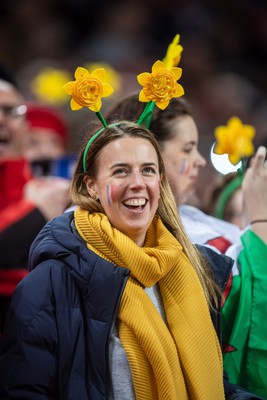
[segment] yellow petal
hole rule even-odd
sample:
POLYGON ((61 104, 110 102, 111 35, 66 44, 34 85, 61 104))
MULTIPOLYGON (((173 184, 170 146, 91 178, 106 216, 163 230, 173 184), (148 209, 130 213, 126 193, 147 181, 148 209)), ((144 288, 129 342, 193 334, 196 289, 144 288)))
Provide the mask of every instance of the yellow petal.
POLYGON ((213 150, 214 153, 220 155, 224 154, 224 152, 222 148, 219 143, 216 142, 216 143, 213 150))
POLYGON ((67 82, 63 87, 63 89, 67 94, 72 95, 72 90, 75 83, 74 81, 69 81, 71 82, 67 82))
POLYGON ((151 75, 150 73, 146 72, 142 73, 137 76, 138 83, 143 86, 146 84, 148 80, 151 75))
POLYGON ((82 108, 82 106, 78 104, 75 100, 71 99, 71 103, 70 103, 72 111, 73 110, 78 110, 82 108))
POLYGON ((99 69, 95 69, 92 73, 91 76, 93 76, 102 82, 106 79, 106 72, 104 68, 97 68, 99 69))
POLYGON ((108 84, 108 83, 104 83, 102 84, 103 90, 102 97, 107 97, 111 95, 114 91, 114 90, 111 85, 108 84))
POLYGON ((217 140, 221 140, 219 139, 224 136, 225 128, 222 126, 218 126, 215 130, 215 132, 214 133, 217 140))
POLYGON ((152 69, 152 73, 156 73, 163 69, 166 69, 165 66, 164 62, 163 62, 159 60, 158 60, 153 64, 152 69))
POLYGON ((143 89, 142 89, 139 94, 139 101, 142 102, 147 102, 151 100, 145 95, 145 94, 143 89))
POLYGON ((228 124, 228 125, 235 124, 239 125, 243 125, 239 117, 235 116, 233 116, 229 119, 228 124))
POLYGON ((243 126, 240 119, 237 117, 231 117, 228 122, 228 127, 232 130, 239 129, 241 128, 242 130, 242 126, 243 126))
POLYGON ((86 76, 90 75, 88 70, 82 67, 77 67, 77 68, 74 75, 75 79, 77 80, 86 76))
POLYGON ((182 69, 178 67, 174 67, 169 70, 174 74, 176 81, 179 80, 182 74, 182 69))
POLYGON ((230 162, 234 165, 235 165, 239 162, 240 158, 239 154, 237 153, 233 153, 229 155, 228 158, 230 162))
POLYGON ((89 107, 88 107, 91 111, 96 112, 97 112, 101 109, 102 105, 102 102, 100 98, 96 103, 93 104, 89 107))
POLYGON ((246 152, 245 156, 246 154, 246 156, 250 156, 254 154, 255 150, 253 143, 249 142, 247 145, 246 152))
POLYGON ((169 101, 171 100, 168 100, 164 102, 156 102, 157 107, 161 109, 162 110, 163 110, 169 105, 169 101))
POLYGON ((184 95, 184 91, 183 87, 179 84, 177 84, 176 87, 175 91, 175 95, 172 97, 180 97, 184 95))
POLYGON ((247 125, 246 128, 246 134, 248 135, 246 135, 248 139, 253 139, 255 135, 255 128, 249 125, 247 125))

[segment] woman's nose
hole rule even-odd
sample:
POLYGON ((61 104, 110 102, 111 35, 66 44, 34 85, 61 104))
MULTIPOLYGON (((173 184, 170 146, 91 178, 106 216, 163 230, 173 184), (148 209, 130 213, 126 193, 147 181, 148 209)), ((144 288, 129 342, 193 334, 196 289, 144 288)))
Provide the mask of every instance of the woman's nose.
POLYGON ((198 167, 201 168, 205 167, 207 162, 205 158, 198 152, 197 163, 198 167))
POLYGON ((139 172, 133 172, 130 177, 130 186, 132 187, 141 188, 141 189, 146 187, 146 184, 145 184, 143 175, 139 172))

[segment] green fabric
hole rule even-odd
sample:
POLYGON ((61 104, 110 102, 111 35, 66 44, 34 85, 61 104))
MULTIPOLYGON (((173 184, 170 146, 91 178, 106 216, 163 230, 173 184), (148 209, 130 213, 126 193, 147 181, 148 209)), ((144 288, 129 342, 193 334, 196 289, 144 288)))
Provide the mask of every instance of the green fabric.
POLYGON ((224 369, 229 373, 229 379, 232 383, 236 383, 246 388, 250 391, 267 399, 267 245, 255 234, 250 229, 241 237, 243 248, 238 259, 240 274, 233 277, 232 287, 224 305, 222 311, 222 325, 223 343, 231 346, 237 350, 234 351, 223 353, 224 361, 224 369))
POLYGON ((149 101, 151 102, 148 102, 137 122, 138 125, 142 125, 143 123, 149 130, 151 123, 152 117, 155 106, 155 102, 153 101, 149 101))

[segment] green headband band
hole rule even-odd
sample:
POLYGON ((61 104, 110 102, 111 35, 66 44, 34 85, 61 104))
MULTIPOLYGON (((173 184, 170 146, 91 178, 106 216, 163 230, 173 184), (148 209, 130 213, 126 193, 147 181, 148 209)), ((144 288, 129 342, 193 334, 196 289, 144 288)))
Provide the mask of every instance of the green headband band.
POLYGON ((243 176, 244 178, 243 174, 240 174, 230 182, 226 186, 219 197, 218 202, 217 200, 216 212, 215 216, 220 219, 223 219, 224 212, 226 205, 234 191, 242 186, 243 176))
POLYGON ((117 126, 122 122, 119 122, 108 125, 107 123, 104 127, 103 127, 98 130, 89 140, 86 145, 85 150, 84 148, 83 161, 83 170, 85 174, 86 172, 86 160, 88 151, 91 145, 94 141, 106 128, 111 127, 117 126))

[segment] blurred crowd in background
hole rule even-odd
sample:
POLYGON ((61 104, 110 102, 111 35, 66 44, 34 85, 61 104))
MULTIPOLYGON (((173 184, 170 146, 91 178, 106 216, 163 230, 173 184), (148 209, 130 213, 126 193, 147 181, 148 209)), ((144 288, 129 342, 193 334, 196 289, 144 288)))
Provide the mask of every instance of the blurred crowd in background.
MULTIPOLYGON (((150 72, 153 62, 164 57, 167 47, 176 33, 180 34, 180 42, 184 49, 180 65, 183 70, 181 81, 198 125, 200 137, 200 150, 208 160, 210 148, 214 140, 214 130, 216 126, 226 123, 231 116, 236 115, 245 123, 254 125, 256 129, 256 143, 266 136, 267 102, 267 3, 263 0, 207 1, 181 0, 116 0, 47 0, 43 1, 29 0, 0 0, 0 62, 10 70, 28 102, 38 100, 57 107, 65 113, 70 129, 69 152, 74 153, 78 149, 87 125, 94 117, 85 109, 74 112, 70 111, 69 96, 64 96, 60 86, 60 93, 56 93, 55 76, 52 72, 61 71, 62 82, 74 79, 73 75, 77 66, 88 66, 92 64, 107 63, 116 77, 117 87, 114 95, 104 102, 104 112, 108 110, 115 102, 140 89, 135 76, 144 71, 150 72)), ((202 173, 199 190, 217 173, 208 162, 202 173)))

